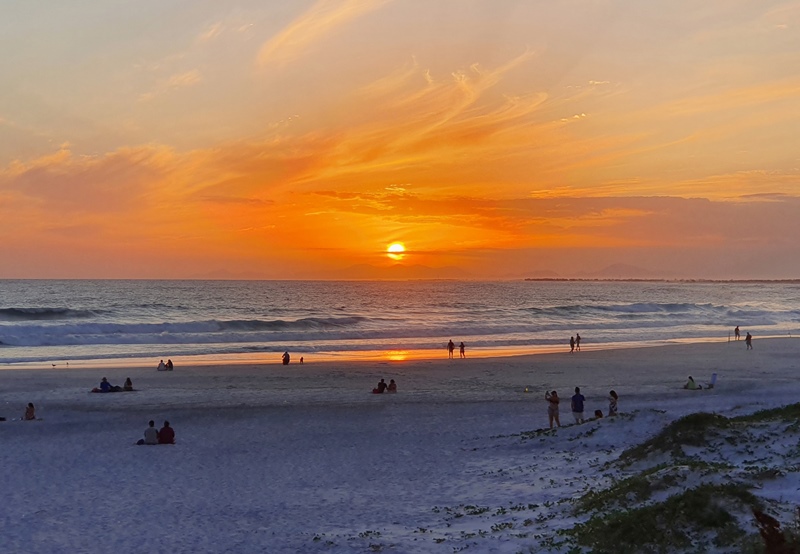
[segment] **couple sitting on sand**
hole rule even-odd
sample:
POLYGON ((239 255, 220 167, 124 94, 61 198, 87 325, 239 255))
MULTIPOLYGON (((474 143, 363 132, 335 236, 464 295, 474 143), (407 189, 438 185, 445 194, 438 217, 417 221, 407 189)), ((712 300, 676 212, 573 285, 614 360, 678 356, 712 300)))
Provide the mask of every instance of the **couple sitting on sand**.
POLYGON ((158 365, 157 367, 157 371, 172 371, 173 369, 173 362, 169 358, 165 364, 163 360, 163 358, 158 365))
MULTIPOLYGON (((695 382, 692 376, 688 376, 688 381, 683 387, 684 389, 691 390, 702 390, 704 387, 700 384, 695 382)), ((707 384, 705 386, 706 389, 713 389, 716 383, 717 375, 718 374, 714 373, 712 375, 711 381, 707 384)))
POLYGON ((133 388, 131 379, 127 378, 123 386, 112 386, 108 381, 106 377, 103 377, 100 383, 100 386, 92 389, 91 392, 96 393, 119 392, 129 392, 134 390, 133 388))
POLYGON ((392 393, 397 393, 397 386, 394 379, 390 379, 390 383, 387 385, 384 379, 381 379, 376 388, 374 388, 372 392, 375 394, 381 394, 385 392, 392 393))
POLYGON ((163 426, 160 430, 156 430, 154 421, 150 419, 148 428, 144 431, 144 439, 140 439, 137 443, 137 445, 175 444, 175 435, 174 431, 170 426, 169 421, 165 421, 163 426))

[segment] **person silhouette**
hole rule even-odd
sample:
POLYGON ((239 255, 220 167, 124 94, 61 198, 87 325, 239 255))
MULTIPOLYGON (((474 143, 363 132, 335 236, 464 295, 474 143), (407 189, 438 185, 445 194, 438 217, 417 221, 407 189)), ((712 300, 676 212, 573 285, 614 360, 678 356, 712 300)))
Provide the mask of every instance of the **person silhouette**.
POLYGON ((575 347, 576 351, 580 351, 581 350, 580 345, 581 339, 580 335, 576 333, 575 343, 575 347))
POLYGON ((448 343, 447 347, 448 353, 448 358, 451 359, 453 358, 453 352, 454 354, 455 345, 454 343, 451 339, 448 343))
POLYGON ((739 326, 736 326, 734 330, 735 339, 736 341, 740 340, 740 331, 739 326))
POLYGON ((460 354, 460 358, 465 358, 465 345, 463 341, 462 341, 459 346, 460 354))
POLYGON ((288 365, 290 362, 290 354, 286 350, 282 356, 282 361, 283 365, 288 365))
POLYGON ((753 349, 752 344, 752 336, 748 331, 745 338, 746 345, 746 349, 749 350, 753 349))
POLYGON ((571 337, 569 342, 570 346, 570 351, 571 353, 574 352, 575 348, 575 338, 573 337, 571 337))

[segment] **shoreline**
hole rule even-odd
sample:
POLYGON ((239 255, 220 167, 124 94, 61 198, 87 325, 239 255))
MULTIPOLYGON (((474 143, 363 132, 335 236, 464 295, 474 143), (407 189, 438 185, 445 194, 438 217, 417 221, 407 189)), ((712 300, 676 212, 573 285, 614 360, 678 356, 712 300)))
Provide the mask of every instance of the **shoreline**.
MULTIPOLYGON (((105 358, 45 361, 0 362, 0 371, 16 370, 121 369, 148 369, 157 365, 156 359, 171 359, 183 367, 204 367, 226 365, 234 366, 255 365, 264 366, 281 365, 281 352, 220 354, 176 356, 158 354, 153 357, 105 358)), ((448 359, 446 349, 422 349, 412 350, 388 349, 380 350, 346 351, 311 353, 301 352, 292 354, 291 367, 323 363, 349 363, 422 362, 448 359), (299 364, 300 357, 304 357, 304 364, 299 364)), ((736 341, 730 338, 708 337, 680 338, 658 340, 599 343, 584 343, 580 352, 613 351, 664 347, 691 344, 713 344, 744 343, 744 339, 736 341)), ((466 359, 481 359, 485 360, 514 358, 564 353, 569 354, 568 344, 537 346, 533 345, 471 349, 467 346, 466 359)), ((800 338, 790 335, 760 335, 754 342, 785 339, 790 340, 800 338)), ((455 361, 460 358, 457 350, 454 354, 455 361)))

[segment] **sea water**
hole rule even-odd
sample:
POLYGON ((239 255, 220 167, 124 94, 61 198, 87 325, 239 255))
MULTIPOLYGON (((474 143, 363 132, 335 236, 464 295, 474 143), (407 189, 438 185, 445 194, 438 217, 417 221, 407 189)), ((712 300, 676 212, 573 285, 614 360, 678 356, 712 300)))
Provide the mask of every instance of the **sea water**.
POLYGON ((378 356, 394 359, 434 352, 444 354, 447 341, 465 342, 468 355, 529 352, 568 348, 569 337, 581 334, 583 349, 689 340, 728 340, 735 326, 758 337, 800 335, 800 282, 534 281, 475 282, 471 281, 274 281, 4 280, 0 282, 0 364, 59 363, 82 360, 188 358, 205 361, 247 359, 278 360, 282 352, 290 351, 294 361, 341 357, 378 356))

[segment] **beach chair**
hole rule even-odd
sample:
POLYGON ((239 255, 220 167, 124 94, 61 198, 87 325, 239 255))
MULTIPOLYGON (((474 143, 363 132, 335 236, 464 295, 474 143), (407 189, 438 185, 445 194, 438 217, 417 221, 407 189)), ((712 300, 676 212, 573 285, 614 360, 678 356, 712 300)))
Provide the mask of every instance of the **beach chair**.
POLYGON ((711 389, 713 389, 715 386, 717 378, 717 373, 712 373, 711 379, 706 388, 711 389))

